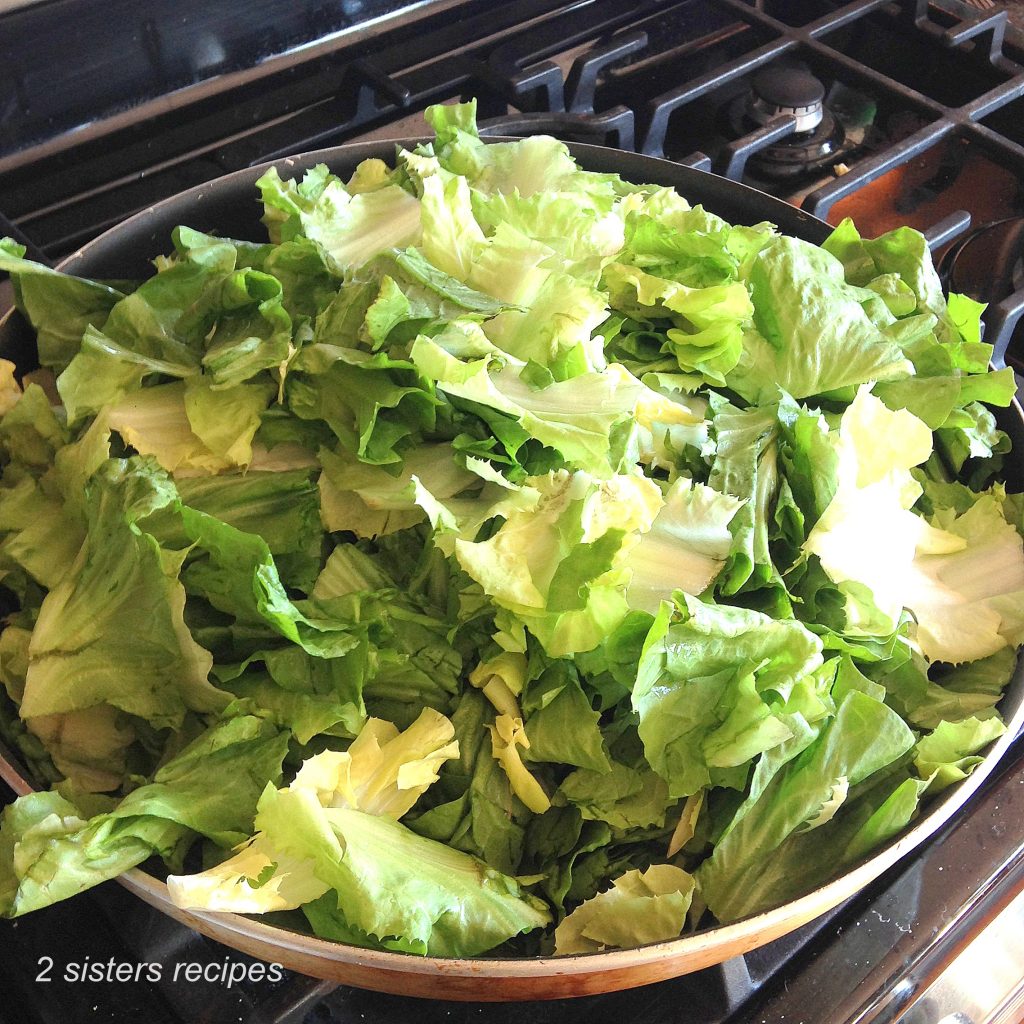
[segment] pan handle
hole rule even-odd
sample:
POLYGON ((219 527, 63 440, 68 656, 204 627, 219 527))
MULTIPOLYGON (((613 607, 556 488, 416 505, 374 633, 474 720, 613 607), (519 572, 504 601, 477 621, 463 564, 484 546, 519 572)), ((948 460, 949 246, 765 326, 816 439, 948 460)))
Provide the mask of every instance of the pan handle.
POLYGON ((965 292, 989 304, 984 316, 986 341, 993 345, 992 363, 998 370, 1008 365, 1024 371, 1024 288, 1018 270, 1024 257, 1024 217, 1017 216, 981 225, 963 236, 948 248, 938 263, 938 269, 945 285, 952 291, 965 292))
POLYGON ((993 363, 999 368, 1008 365, 1024 370, 1024 287, 989 307, 985 315, 986 331, 994 346, 993 363))

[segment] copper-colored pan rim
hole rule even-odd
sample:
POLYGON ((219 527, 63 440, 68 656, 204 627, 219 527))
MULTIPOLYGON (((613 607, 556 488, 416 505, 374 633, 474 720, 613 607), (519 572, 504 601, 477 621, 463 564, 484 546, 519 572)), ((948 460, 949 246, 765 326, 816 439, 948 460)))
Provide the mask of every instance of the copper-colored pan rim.
MULTIPOLYGON (((558 957, 454 959, 357 948, 276 927, 238 914, 186 911, 172 904, 165 883, 138 868, 124 873, 118 881, 145 901, 215 940, 302 972, 369 988, 415 995, 478 1000, 557 998, 627 988, 705 968, 779 937, 846 901, 949 822, 980 787, 1024 725, 1024 692, 1019 692, 1005 734, 995 742, 971 776, 928 805, 915 825, 836 879, 792 901, 750 917, 663 942, 627 949, 558 957)), ((572 145, 571 149, 585 167, 589 157, 606 165, 613 162, 625 178, 636 180, 630 168, 646 168, 650 180, 703 174, 656 158, 610 152, 594 146, 572 145)), ((80 262, 98 242, 109 245, 126 227, 172 203, 201 198, 224 183, 253 178, 271 163, 222 177, 163 201, 103 233, 62 263, 62 267, 80 262)), ((410 145, 421 140, 395 139, 384 143, 344 146, 272 162, 295 170, 319 161, 336 164, 380 155, 389 145, 410 145)), ((0 776, 20 794, 33 788, 0 745, 0 776)), ((770 196, 760 196, 767 219, 784 204, 770 196)), ((787 208, 791 217, 821 230, 827 227, 804 213, 787 208)), ((1006 692, 1024 691, 1024 678, 1020 664, 1006 692)), ((715 186, 755 194, 755 190, 719 179, 715 186)), ((1006 415, 1024 423, 1024 412, 1016 401, 1006 415)), ((0 317, 0 335, 6 321, 0 317)))

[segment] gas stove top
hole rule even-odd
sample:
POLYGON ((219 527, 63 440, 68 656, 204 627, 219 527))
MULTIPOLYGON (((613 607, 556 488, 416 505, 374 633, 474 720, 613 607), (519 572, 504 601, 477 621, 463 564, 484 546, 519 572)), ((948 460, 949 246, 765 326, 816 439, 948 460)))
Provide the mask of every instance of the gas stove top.
MULTIPOLYGON (((58 0, 9 8, 0 0, 0 233, 17 234, 42 258, 57 259, 128 215, 178 191, 240 167, 342 142, 424 134, 421 112, 428 103, 476 97, 487 131, 497 134, 545 133, 662 156, 744 181, 835 223, 850 214, 867 235, 907 222, 925 231, 949 282, 987 301, 986 337, 1012 365, 1024 343, 1024 24, 1020 5, 974 0, 833 3, 819 0, 521 0, 497 6, 485 0, 367 0, 151 5, 132 0, 58 0)), ((111 883, 61 906, 0 927, 0 1022, 104 1020, 284 1022, 503 1021, 603 1021, 619 1016, 644 1024, 779 1021, 937 1023, 954 1010, 994 1021, 1002 989, 978 972, 970 1003, 952 997, 946 966, 1007 926, 1019 936, 1024 866, 1024 747, 1020 742, 959 819, 860 896, 786 939, 710 971, 628 993, 523 1007, 405 1000, 288 975, 227 985, 217 968, 248 961, 159 915, 111 883), (197 981, 182 978, 67 980, 67 967, 88 965, 201 964, 197 981)))
MULTIPOLYGON (((475 96, 493 132, 552 134, 644 152, 708 169, 778 195, 835 224, 849 214, 868 235, 908 222, 941 246, 973 225, 1017 224, 1024 210, 1024 18, 1014 4, 864 0, 839 5, 828 0, 523 0, 497 7, 483 0, 350 0, 334 6, 308 0, 293 5, 183 2, 174 6, 56 0, 2 14, 0 141, 0 213, 46 254, 57 257, 154 201, 229 171, 279 156, 375 135, 422 135, 421 111, 427 104, 475 96), (67 61, 65 54, 88 52, 89 60, 67 61)), ((1001 355, 1024 309, 1019 233, 995 246, 1007 266, 995 291, 988 280, 992 246, 967 244, 960 254, 986 268, 989 336, 1001 355)))

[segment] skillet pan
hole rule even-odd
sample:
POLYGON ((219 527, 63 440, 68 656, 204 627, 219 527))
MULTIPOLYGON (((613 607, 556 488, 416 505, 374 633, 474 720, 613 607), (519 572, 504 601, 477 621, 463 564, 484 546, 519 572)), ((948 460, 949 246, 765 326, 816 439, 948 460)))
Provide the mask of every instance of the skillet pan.
MULTIPOLYGON (((982 784, 1024 725, 1024 668, 1019 664, 999 706, 1008 727, 970 777, 927 805, 912 827, 839 877, 787 904, 728 925, 712 927, 680 938, 631 949, 562 957, 449 959, 356 948, 293 932, 241 915, 184 911, 171 903, 164 882, 140 869, 128 870, 119 881, 152 906, 219 942, 302 973, 373 990, 424 997, 481 1001, 533 1000, 597 994, 652 983, 711 966, 770 942, 822 914, 852 896, 953 819, 982 784)), ((270 163, 232 173, 163 201, 102 234, 60 264, 63 271, 84 277, 120 279, 148 277, 152 258, 169 250, 171 230, 180 223, 210 233, 241 238, 262 238, 255 182, 270 163)), ((732 223, 773 222, 783 231, 819 245, 831 231, 826 223, 750 187, 664 160, 575 143, 568 148, 584 169, 619 174, 628 181, 673 186, 694 205, 699 203, 732 223)), ((319 162, 346 179, 361 161, 372 157, 392 161, 395 142, 408 148, 423 140, 407 139, 336 147, 275 161, 283 177, 295 177, 319 162)), ((0 320, 0 354, 27 371, 37 365, 33 333, 17 313, 0 320)), ((1000 426, 1012 437, 1013 453, 1004 472, 1011 491, 1024 490, 1024 412, 1016 401, 999 415, 1000 426)), ((24 769, 0 746, 0 775, 20 794, 35 788, 24 769)))

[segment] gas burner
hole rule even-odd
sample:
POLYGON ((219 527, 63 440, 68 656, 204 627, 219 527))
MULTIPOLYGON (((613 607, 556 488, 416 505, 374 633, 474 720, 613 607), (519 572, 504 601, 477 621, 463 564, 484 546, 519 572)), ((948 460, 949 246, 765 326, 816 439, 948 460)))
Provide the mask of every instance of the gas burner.
POLYGON ((823 119, 825 90, 823 84, 808 72, 796 67, 779 66, 763 68, 752 77, 748 116, 762 126, 778 117, 792 114, 796 119, 796 129, 798 133, 806 133, 819 126, 823 119))
POLYGON ((762 177, 774 180, 792 179, 820 170, 835 160, 847 137, 844 128, 825 103, 826 90, 822 82, 803 66, 777 65, 762 69, 752 77, 749 92, 735 98, 728 107, 727 118, 732 137, 740 138, 778 118, 790 115, 796 119, 796 132, 751 155, 748 165, 751 171, 762 177))

